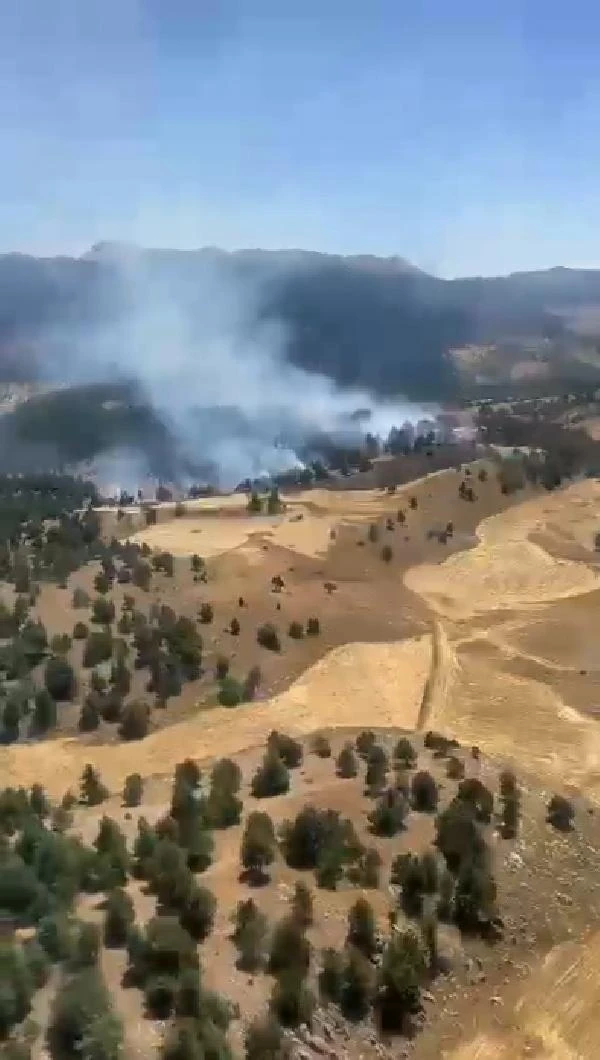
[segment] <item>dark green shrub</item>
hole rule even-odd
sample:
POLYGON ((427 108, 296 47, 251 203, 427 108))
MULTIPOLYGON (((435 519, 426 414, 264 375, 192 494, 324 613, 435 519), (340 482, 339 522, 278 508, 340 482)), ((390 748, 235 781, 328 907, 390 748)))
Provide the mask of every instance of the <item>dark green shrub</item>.
POLYGON ((270 1003, 271 1010, 279 1022, 285 1027, 294 1027, 303 1024, 311 1024, 316 1002, 313 994, 303 978, 295 971, 283 973, 276 981, 273 988, 270 1003))
POLYGON ((406 769, 412 769, 416 765, 417 759, 417 754, 409 739, 405 737, 401 737, 395 745, 393 757, 395 762, 406 769))
POLYGON ((367 759, 372 748, 376 742, 375 734, 370 730, 363 730, 355 740, 356 749, 361 758, 367 759))
POLYGON ((549 801, 547 809, 547 821, 560 831, 568 831, 572 830, 574 824, 575 812, 573 805, 570 800, 560 795, 554 794, 549 801))
POLYGON ((238 957, 236 965, 239 969, 249 972, 255 972, 263 968, 265 959, 268 925, 266 917, 259 910, 252 899, 239 903, 235 915, 235 924, 233 939, 238 951, 238 957))
POLYGON ((413 776, 411 784, 411 802, 414 809, 420 812, 432 813, 436 811, 438 802, 439 794, 437 785, 435 780, 429 772, 425 771, 420 771, 413 776))
POLYGON ((301 765, 303 760, 303 753, 302 744, 290 736, 273 730, 268 736, 267 745, 267 750, 277 753, 288 769, 296 768, 301 765))
POLYGON ((127 807, 131 808, 139 806, 141 802, 143 794, 143 781, 140 773, 134 773, 127 776, 125 780, 123 792, 123 804, 127 807))
POLYGON ((115 620, 115 607, 113 601, 100 596, 95 598, 92 609, 91 619, 94 623, 107 626, 115 620))
POLYGON ((358 763, 351 744, 347 742, 338 755, 336 762, 336 772, 339 777, 348 779, 356 777, 358 770, 358 763))
POLYGON ((104 933, 104 944, 109 947, 120 947, 125 946, 131 928, 135 922, 135 915, 133 903, 128 893, 119 886, 110 891, 107 896, 105 908, 104 933))
POLYGON ((73 630, 73 640, 84 640, 88 637, 89 631, 87 624, 81 621, 75 623, 73 630))
POLYGON ((295 971, 303 976, 307 974, 310 964, 311 949, 303 929, 294 917, 288 917, 283 919, 276 924, 272 934, 269 956, 268 969, 271 974, 280 975, 284 972, 295 971))
POLYGON ((274 652, 279 652, 281 649, 281 644, 279 634, 276 627, 270 623, 266 623, 258 628, 256 638, 258 643, 263 647, 274 652))
POLYGON ((307 885, 302 881, 297 881, 291 899, 292 917, 301 929, 304 930, 313 924, 313 901, 311 892, 307 885))
POLYGON ((120 736, 126 740, 135 740, 144 738, 147 735, 149 726, 149 708, 147 704, 141 700, 136 700, 125 705, 123 709, 119 731, 120 736))
POLYGON ((108 797, 109 791, 101 781, 100 776, 91 764, 87 764, 84 769, 80 783, 81 801, 89 806, 93 806, 98 805, 108 797))
POLYGON ((405 822, 409 809, 409 805, 403 794, 396 789, 390 788, 382 794, 368 818, 372 831, 377 835, 391 837, 395 835, 404 828, 405 822))
POLYGON ((331 757, 331 745, 328 739, 322 734, 316 734, 313 738, 311 746, 312 751, 320 758, 327 758, 331 757))
POLYGON ((277 752, 273 751, 267 751, 260 766, 253 776, 251 784, 251 794, 257 798, 271 797, 286 793, 290 787, 289 771, 277 752))
POLYGON ((227 675, 221 680, 218 695, 219 702, 222 706, 229 707, 234 707, 240 704, 244 698, 244 689, 240 682, 234 677, 227 675))
POLYGON ((60 702, 73 700, 78 689, 74 672, 67 660, 59 656, 54 656, 47 661, 44 677, 46 689, 55 701, 60 702))
POLYGON ((266 1018, 259 1018, 254 1020, 247 1029, 244 1040, 245 1052, 245 1060, 292 1060, 292 1050, 291 1046, 284 1037, 278 1020, 270 1016, 266 1018))
POLYGON ((366 957, 370 958, 374 956, 377 946, 375 918, 372 907, 366 899, 359 898, 349 910, 347 942, 363 953, 366 957))
POLYGON ((247 820, 242 838, 240 853, 240 860, 243 868, 250 882, 261 883, 265 881, 266 875, 265 871, 273 861, 276 855, 277 845, 272 821, 266 813, 252 811, 247 820))

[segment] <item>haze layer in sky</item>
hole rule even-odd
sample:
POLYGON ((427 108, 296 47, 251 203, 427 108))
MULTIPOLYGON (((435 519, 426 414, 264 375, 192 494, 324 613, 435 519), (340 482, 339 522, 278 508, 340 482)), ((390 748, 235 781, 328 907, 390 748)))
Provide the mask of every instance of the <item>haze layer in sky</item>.
POLYGON ((0 7, 0 251, 80 254, 98 240, 120 240, 155 246, 300 247, 339 253, 398 254, 439 275, 492 274, 558 264, 594 266, 600 265, 600 8, 591 0, 488 0, 367 0, 2 0, 0 7))

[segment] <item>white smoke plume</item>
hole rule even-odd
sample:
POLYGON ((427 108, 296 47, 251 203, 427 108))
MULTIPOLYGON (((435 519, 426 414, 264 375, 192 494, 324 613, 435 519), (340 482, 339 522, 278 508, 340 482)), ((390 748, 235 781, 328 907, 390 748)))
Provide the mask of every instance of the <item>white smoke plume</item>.
MULTIPOLYGON (((93 258, 105 266, 112 282, 104 286, 95 325, 75 326, 53 338, 62 355, 59 370, 64 383, 115 381, 119 378, 135 380, 174 437, 183 478, 194 478, 194 469, 213 465, 221 486, 230 487, 245 478, 285 470, 300 464, 295 446, 315 432, 356 435, 361 429, 353 415, 357 409, 369 411, 366 429, 383 437, 406 420, 415 422, 425 415, 423 408, 403 400, 381 401, 362 390, 341 390, 326 376, 309 373, 289 363, 285 356, 289 336, 282 321, 260 320, 261 299, 270 278, 266 273, 256 279, 239 278, 220 266, 218 253, 194 255, 139 251, 111 246, 94 251, 93 258)), ((120 452, 118 472, 122 478, 128 455, 120 452)), ((129 480, 141 471, 134 461, 129 480)))

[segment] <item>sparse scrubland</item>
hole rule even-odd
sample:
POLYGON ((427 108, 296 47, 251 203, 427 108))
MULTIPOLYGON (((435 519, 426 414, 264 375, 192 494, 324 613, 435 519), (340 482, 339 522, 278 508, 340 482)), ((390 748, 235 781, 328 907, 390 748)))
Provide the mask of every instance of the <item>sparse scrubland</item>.
POLYGON ((587 1021, 599 996, 588 986, 578 1027, 567 1021, 567 993, 529 1003, 543 961, 562 967, 563 952, 592 968, 600 901, 595 883, 599 867, 596 690, 598 484, 590 478, 556 488, 575 469, 532 455, 476 460, 391 491, 315 490, 234 503, 193 500, 130 532, 116 511, 101 511, 92 485, 60 476, 0 480, 0 561, 1 595, 0 902, 5 930, 1 941, 0 1056, 71 1057, 258 1058, 414 1056, 418 1060, 518 1055, 533 1041, 540 1057, 587 1056, 587 1021))

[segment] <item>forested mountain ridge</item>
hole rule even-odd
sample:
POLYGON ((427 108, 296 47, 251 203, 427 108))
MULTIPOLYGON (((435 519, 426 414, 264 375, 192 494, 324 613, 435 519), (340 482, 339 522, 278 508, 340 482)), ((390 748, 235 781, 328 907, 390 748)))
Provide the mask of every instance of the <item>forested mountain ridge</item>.
POLYGON ((600 271, 561 268, 496 278, 440 279, 412 267, 401 258, 345 257, 302 251, 243 251, 228 253, 211 247, 195 251, 145 250, 101 243, 81 258, 38 258, 17 254, 0 255, 0 375, 6 378, 34 378, 50 369, 55 377, 60 376, 61 343, 65 333, 76 333, 83 345, 87 329, 106 325, 127 313, 127 293, 122 284, 122 265, 133 262, 179 297, 193 327, 197 323, 200 349, 206 280, 251 293, 256 322, 271 319, 285 323, 286 354, 293 363, 328 375, 342 385, 363 386, 379 393, 403 393, 415 399, 454 397, 479 385, 528 378, 600 379, 595 312, 600 305, 600 271), (518 366, 532 362, 538 366, 531 372, 518 366))

